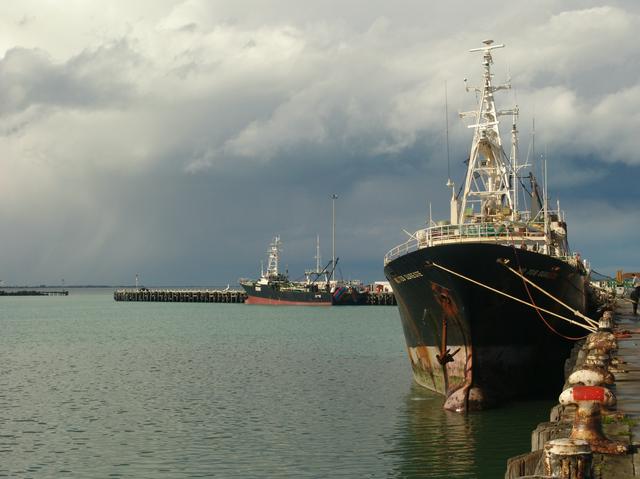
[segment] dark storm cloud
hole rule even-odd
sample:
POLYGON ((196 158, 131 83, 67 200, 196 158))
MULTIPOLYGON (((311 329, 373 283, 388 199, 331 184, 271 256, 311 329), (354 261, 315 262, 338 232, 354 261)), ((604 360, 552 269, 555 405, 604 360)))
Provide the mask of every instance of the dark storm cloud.
POLYGON ((499 96, 500 107, 521 106, 521 157, 526 158, 535 116, 538 169, 545 151, 551 175, 549 188, 567 210, 574 244, 600 268, 640 268, 632 258, 639 227, 627 217, 638 198, 628 179, 639 175, 638 139, 628 129, 640 119, 640 81, 635 39, 640 19, 635 2, 579 2, 493 3, 483 12, 459 2, 426 5, 422 2, 339 2, 169 1, 158 2, 112 2, 106 13, 89 5, 78 5, 76 14, 37 2, 13 9, 1 6, 11 40, 0 38, 5 53, 0 63, 0 145, 4 162, 0 185, 3 230, 2 277, 9 282, 128 282, 139 272, 146 284, 225 284, 256 273, 272 235, 283 236, 283 261, 295 277, 314 263, 316 233, 321 236, 323 258, 330 258, 331 194, 337 192, 337 247, 343 275, 368 280, 381 279, 383 254, 427 222, 430 202, 434 219, 448 216, 447 169, 460 185, 471 133, 457 118, 457 112, 474 108, 474 96, 464 92, 463 77, 476 84, 481 74, 480 56, 466 52, 490 36, 508 47, 495 53, 496 83, 513 77, 514 90, 499 96), (589 234, 590 224, 601 215, 621 236, 614 253, 598 246, 602 233, 589 234), (446 162, 444 92, 447 82, 449 108, 450 168, 446 162))

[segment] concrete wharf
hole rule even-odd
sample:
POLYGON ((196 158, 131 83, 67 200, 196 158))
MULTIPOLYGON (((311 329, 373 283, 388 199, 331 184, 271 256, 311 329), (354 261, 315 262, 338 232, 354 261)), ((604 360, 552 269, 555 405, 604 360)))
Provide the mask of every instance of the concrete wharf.
POLYGON ((532 451, 508 460, 505 479, 525 478, 596 479, 620 479, 640 477, 640 386, 640 316, 632 316, 630 300, 618 299, 611 306, 614 320, 612 330, 600 328, 598 332, 577 343, 565 366, 565 388, 559 399, 560 403, 551 409, 549 422, 539 424, 531 435, 532 451), (555 453, 561 464, 551 473, 555 453), (608 346, 602 341, 603 335, 609 335, 608 346), (589 379, 599 374, 602 381, 589 379), (573 403, 567 404, 566 397, 573 397, 573 403), (594 390, 600 397, 595 400, 594 390))
MULTIPOLYGON (((118 289, 114 291, 114 300, 119 301, 152 302, 191 302, 224 303, 240 304, 245 302, 247 296, 245 292, 241 290, 228 290, 192 289, 162 289, 133 288, 129 289, 118 289)), ((395 297, 392 292, 367 292, 365 305, 382 306, 392 306, 397 305, 395 297)))

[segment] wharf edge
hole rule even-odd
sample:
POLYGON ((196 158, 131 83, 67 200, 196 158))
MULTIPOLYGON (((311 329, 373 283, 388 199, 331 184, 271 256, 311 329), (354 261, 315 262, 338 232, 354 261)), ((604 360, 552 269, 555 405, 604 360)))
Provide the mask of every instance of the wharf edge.
POLYGON ((611 337, 615 337, 610 350, 600 348, 602 344, 594 344, 591 337, 576 343, 571 355, 566 362, 564 370, 566 382, 558 404, 551 409, 549 421, 541 423, 531 432, 531 452, 508 459, 504 479, 558 477, 576 479, 620 479, 640 477, 640 454, 638 450, 640 443, 640 324, 639 317, 632 315, 630 302, 624 298, 617 300, 610 305, 614 320, 611 337), (592 364, 594 356, 603 359, 605 366, 599 369, 607 378, 601 385, 605 393, 613 396, 615 405, 598 404, 596 412, 598 432, 605 436, 605 452, 597 450, 603 448, 602 439, 592 442, 588 441, 592 451, 591 467, 587 470, 565 468, 565 474, 549 476, 545 468, 545 458, 548 451, 560 442, 581 442, 567 438, 577 437, 578 424, 585 419, 574 405, 562 404, 570 388, 588 388, 585 382, 575 382, 586 370, 599 370, 592 364))
MULTIPOLYGON (((239 290, 220 290, 198 289, 156 289, 141 288, 137 289, 118 289, 114 291, 114 300, 119 301, 142 302, 192 302, 215 303, 243 304, 247 298, 247 294, 243 291, 239 290)), ((366 293, 366 300, 364 305, 381 306, 393 306, 397 305, 395 297, 392 292, 370 292, 366 293)))

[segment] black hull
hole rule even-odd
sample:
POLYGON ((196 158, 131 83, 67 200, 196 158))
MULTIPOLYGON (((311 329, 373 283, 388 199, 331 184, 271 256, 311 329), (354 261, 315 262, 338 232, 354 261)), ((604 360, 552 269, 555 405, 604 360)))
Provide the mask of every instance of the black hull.
POLYGON ((563 364, 573 344, 572 338, 584 336, 585 330, 544 313, 538 314, 535 309, 484 288, 434 266, 436 264, 539 307, 574 319, 570 312, 525 282, 496 261, 501 258, 508 259, 510 267, 524 271, 527 278, 566 304, 582 312, 586 310, 586 279, 582 270, 556 258, 530 251, 492 244, 463 243, 424 248, 397 258, 386 265, 385 274, 392 286, 399 308, 410 359, 416 383, 447 396, 445 407, 451 409, 484 408, 506 399, 531 395, 539 397, 558 393, 563 383, 563 364))
POLYGON ((332 304, 332 300, 331 293, 313 288, 309 290, 301 290, 281 289, 278 284, 269 284, 265 285, 241 283, 241 285, 247 294, 246 304, 283 305, 295 305, 328 306, 332 304))

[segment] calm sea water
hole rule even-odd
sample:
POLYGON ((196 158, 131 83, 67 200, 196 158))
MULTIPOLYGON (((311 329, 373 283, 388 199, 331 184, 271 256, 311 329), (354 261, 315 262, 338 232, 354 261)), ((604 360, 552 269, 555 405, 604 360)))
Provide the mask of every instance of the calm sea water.
POLYGON ((119 303, 112 300, 112 290, 79 290, 66 297, 0 297, 0 477, 104 478, 109 477, 156 478, 217 477, 225 478, 310 477, 486 478, 503 477, 506 458, 529 450, 530 431, 546 417, 551 403, 533 402, 465 416, 441 410, 442 399, 413 385, 396 307, 282 308, 240 305, 172 303, 119 303))

